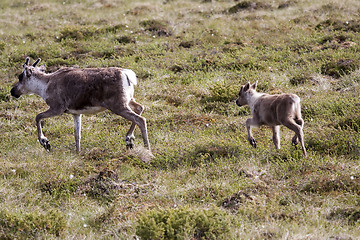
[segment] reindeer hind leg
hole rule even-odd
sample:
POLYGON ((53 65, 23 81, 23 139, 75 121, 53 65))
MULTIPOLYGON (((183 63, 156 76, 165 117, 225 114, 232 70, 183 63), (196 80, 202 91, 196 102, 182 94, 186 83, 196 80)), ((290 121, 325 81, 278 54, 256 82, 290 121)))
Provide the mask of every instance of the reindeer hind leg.
MULTIPOLYGON (((126 135, 126 147, 127 149, 131 149, 134 147, 134 143, 135 137, 133 133, 136 125, 134 122, 131 125, 131 126, 126 135)), ((136 100, 132 99, 129 104, 130 108, 136 113, 140 116, 144 109, 144 107, 136 102, 134 101, 136 100)))
MULTIPOLYGON (((110 110, 116 114, 123 117, 124 118, 133 122, 133 124, 134 124, 138 125, 141 131, 145 147, 149 149, 147 150, 150 150, 150 146, 148 138, 147 128, 146 119, 133 111, 129 106, 123 106, 121 107, 111 107, 110 110)), ((128 132, 129 133, 130 132, 131 134, 131 131, 133 127, 132 126, 128 132)))
MULTIPOLYGON (((303 129, 304 123, 303 119, 299 118, 295 119, 294 118, 295 123, 301 127, 301 129, 303 129)), ((299 139, 298 136, 295 132, 294 138, 293 136, 292 141, 293 145, 297 145, 299 141, 301 141, 300 137, 299 139)))
POLYGON ((304 139, 304 135, 302 127, 303 125, 303 120, 301 118, 301 122, 300 120, 294 121, 296 120, 292 120, 286 121, 283 125, 285 126, 291 130, 295 132, 295 136, 293 137, 293 141, 294 143, 294 138, 297 138, 300 142, 303 152, 305 156, 306 157, 307 157, 307 153, 305 148, 304 139), (302 124, 298 124, 301 123, 302 123, 302 124))

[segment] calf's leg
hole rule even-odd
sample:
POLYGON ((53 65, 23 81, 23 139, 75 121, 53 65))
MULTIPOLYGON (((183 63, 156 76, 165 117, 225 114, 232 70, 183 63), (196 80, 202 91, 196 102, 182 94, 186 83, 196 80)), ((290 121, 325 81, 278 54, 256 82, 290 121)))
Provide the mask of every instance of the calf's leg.
MULTIPOLYGON (((126 147, 132 149, 134 145, 134 142, 135 138, 133 133, 135 128, 136 124, 133 122, 129 130, 126 135, 126 147)), ((136 114, 141 115, 142 111, 143 113, 144 108, 143 106, 135 102, 136 101, 132 99, 129 104, 130 107, 136 114)))
POLYGON ((251 145, 255 148, 257 147, 257 145, 256 141, 253 136, 251 130, 252 126, 256 126, 258 124, 255 124, 253 119, 251 118, 246 120, 246 126, 248 134, 248 140, 251 145))
MULTIPOLYGON (((296 133, 292 139, 292 143, 295 145, 297 145, 299 141, 301 141, 298 137, 296 133)), ((299 118, 301 119, 295 119, 295 121, 301 128, 302 129, 303 129, 304 123, 303 119, 299 118)))
POLYGON ((295 134, 299 140, 305 157, 307 157, 307 154, 304 143, 304 135, 303 130, 301 125, 297 124, 295 120, 291 119, 287 121, 282 124, 287 127, 291 130, 295 132, 295 134))
POLYGON ((280 126, 278 125, 273 127, 272 126, 273 135, 272 139, 276 149, 280 149, 280 126))

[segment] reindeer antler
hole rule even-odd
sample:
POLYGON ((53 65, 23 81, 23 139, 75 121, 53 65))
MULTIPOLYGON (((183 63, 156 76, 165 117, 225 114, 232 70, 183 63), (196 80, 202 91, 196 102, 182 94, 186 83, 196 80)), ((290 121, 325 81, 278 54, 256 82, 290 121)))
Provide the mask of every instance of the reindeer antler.
POLYGON ((23 67, 28 66, 28 64, 30 60, 30 59, 31 58, 27 57, 23 66, 23 67))
POLYGON ((33 64, 32 66, 35 67, 36 67, 36 66, 41 60, 39 57, 33 64))

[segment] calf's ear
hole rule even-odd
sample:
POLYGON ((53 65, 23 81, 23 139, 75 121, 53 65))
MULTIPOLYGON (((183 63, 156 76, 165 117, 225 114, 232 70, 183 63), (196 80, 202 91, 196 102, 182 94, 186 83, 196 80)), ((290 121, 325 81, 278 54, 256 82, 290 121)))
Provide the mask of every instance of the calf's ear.
POLYGON ((252 89, 256 90, 258 82, 257 80, 251 87, 252 89))
POLYGON ((248 82, 244 87, 244 91, 247 91, 250 87, 250 82, 248 82))

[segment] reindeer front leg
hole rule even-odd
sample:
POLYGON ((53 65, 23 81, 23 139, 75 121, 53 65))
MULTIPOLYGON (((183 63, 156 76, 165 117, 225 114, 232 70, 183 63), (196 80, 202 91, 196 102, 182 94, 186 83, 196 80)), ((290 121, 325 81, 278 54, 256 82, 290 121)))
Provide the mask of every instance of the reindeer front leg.
POLYGON ((248 140, 251 145, 255 148, 257 147, 257 145, 256 141, 253 136, 251 131, 251 127, 257 124, 254 124, 254 120, 251 118, 246 120, 246 126, 248 134, 248 140))
POLYGON ((73 117, 74 117, 74 121, 75 131, 74 130, 76 145, 76 151, 79 152, 81 151, 80 141, 81 139, 81 114, 74 114, 73 117))
POLYGON ((273 133, 273 137, 272 139, 276 149, 280 149, 280 126, 278 125, 273 127, 272 128, 273 133))
POLYGON ((44 136, 41 125, 41 120, 47 118, 48 118, 59 115, 63 112, 58 110, 56 110, 51 108, 46 111, 41 113, 36 116, 36 123, 38 134, 38 139, 41 145, 48 151, 50 151, 50 144, 48 139, 44 136))

